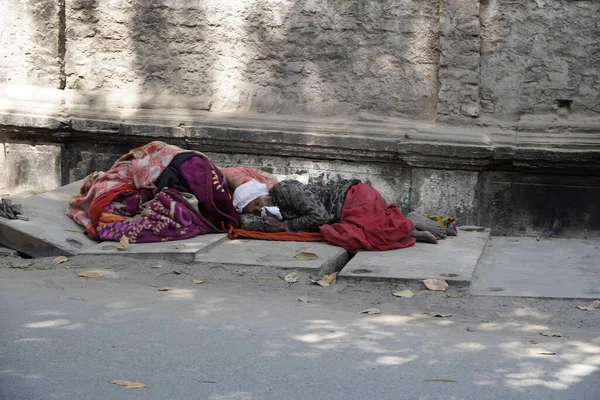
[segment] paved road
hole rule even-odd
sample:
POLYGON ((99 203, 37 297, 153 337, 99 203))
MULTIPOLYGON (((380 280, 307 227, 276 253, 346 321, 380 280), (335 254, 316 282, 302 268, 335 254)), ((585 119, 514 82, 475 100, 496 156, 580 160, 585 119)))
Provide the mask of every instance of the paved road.
POLYGON ((234 400, 291 399, 564 399, 590 400, 600 398, 600 332, 561 326, 562 338, 546 338, 538 333, 553 326, 539 323, 534 310, 521 308, 520 318, 479 321, 457 321, 455 317, 433 318, 409 308, 379 315, 365 315, 331 304, 299 302, 296 292, 262 291, 245 283, 236 284, 211 282, 200 285, 189 284, 164 293, 131 274, 121 278, 118 271, 99 279, 77 278, 72 270, 52 271, 28 271, 0 268, 0 399, 11 400, 61 399, 223 399, 234 400), (144 382, 147 388, 129 389, 108 383, 115 379, 144 382))

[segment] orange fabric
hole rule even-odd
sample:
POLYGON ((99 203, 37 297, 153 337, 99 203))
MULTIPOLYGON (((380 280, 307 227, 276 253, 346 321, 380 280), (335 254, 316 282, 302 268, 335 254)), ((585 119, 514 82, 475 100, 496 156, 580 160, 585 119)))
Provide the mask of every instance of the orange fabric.
POLYGON ((122 221, 128 218, 118 215, 117 215, 111 212, 102 212, 99 219, 98 226, 104 226, 104 224, 107 224, 113 222, 122 221))
POLYGON ((244 238, 248 238, 264 240, 279 241, 317 242, 325 241, 324 236, 318 232, 279 232, 271 233, 254 231, 250 231, 242 229, 237 229, 230 226, 226 229, 229 239, 244 238))

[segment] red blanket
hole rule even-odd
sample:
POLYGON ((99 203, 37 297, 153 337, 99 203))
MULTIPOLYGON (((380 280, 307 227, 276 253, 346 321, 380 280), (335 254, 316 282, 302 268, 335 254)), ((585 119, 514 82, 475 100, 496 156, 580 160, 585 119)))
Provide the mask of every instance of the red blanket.
POLYGON ((351 187, 346 196, 343 207, 340 222, 335 224, 321 226, 320 230, 326 241, 342 247, 351 253, 365 250, 374 251, 379 251, 409 247, 415 243, 415 239, 409 236, 410 232, 414 229, 412 222, 404 217, 396 205, 392 203, 388 205, 379 192, 363 182, 351 187))

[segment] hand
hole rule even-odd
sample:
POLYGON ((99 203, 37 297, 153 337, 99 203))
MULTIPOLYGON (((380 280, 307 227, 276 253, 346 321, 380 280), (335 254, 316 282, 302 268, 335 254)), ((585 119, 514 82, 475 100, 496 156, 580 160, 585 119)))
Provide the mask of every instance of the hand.
POLYGON ((286 225, 285 221, 279 221, 279 219, 271 214, 267 213, 267 216, 263 217, 264 226, 266 232, 282 232, 286 231, 286 225))

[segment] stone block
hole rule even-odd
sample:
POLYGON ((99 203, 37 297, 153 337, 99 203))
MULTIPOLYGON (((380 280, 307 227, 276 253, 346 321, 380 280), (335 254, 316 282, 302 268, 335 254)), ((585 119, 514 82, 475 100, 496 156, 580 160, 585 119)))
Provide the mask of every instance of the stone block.
POLYGON ((345 265, 349 258, 348 253, 342 248, 325 243, 311 242, 288 242, 238 239, 223 242, 196 256, 196 262, 206 266, 250 267, 267 267, 302 270, 312 272, 315 276, 339 271, 345 265), (296 255, 301 252, 314 253, 319 258, 312 260, 301 260, 295 259, 296 255))
POLYGON ((412 181, 410 207, 422 213, 433 214, 456 217, 459 225, 477 224, 478 217, 479 173, 475 172, 422 169, 412 169, 412 181))
POLYGON ((468 232, 460 231, 458 236, 439 241, 437 245, 422 243, 417 243, 412 247, 381 252, 360 252, 346 265, 340 274, 341 277, 351 279, 418 281, 425 279, 443 279, 451 284, 462 285, 468 285, 489 237, 489 232, 468 232))
MULTIPOLYGON (((504 296, 581 299, 600 299, 600 271, 598 264, 600 241, 596 240, 566 239, 546 239, 503 237, 493 237, 486 248, 476 269, 470 290, 471 294, 487 296, 504 296)), ((579 310, 573 310, 574 314, 579 310)))
POLYGON ((0 244, 16 250, 33 257, 45 257, 62 255, 69 256, 74 255, 98 243, 83 235, 83 228, 68 217, 65 213, 69 200, 79 192, 83 182, 79 181, 52 191, 19 200, 23 210, 23 215, 30 219, 28 221, 16 220, 11 220, 0 218, 0 244))
POLYGON ((520 174, 495 172, 486 174, 482 181, 482 196, 481 207, 482 223, 492 227, 494 235, 510 235, 572 238, 577 237, 600 238, 600 215, 597 211, 597 205, 600 201, 600 181, 599 177, 548 176, 529 174, 520 174))
POLYGON ((5 143, 1 145, 3 150, 0 154, 0 166, 2 170, 0 177, 0 193, 11 193, 27 192, 40 193, 55 189, 61 186, 61 145, 33 145, 13 143, 5 143))
POLYGON ((193 262, 198 255, 209 250, 220 243, 228 240, 226 234, 206 234, 183 240, 152 243, 148 243, 130 244, 127 250, 121 250, 117 249, 117 242, 102 242, 81 252, 82 255, 106 256, 145 259, 153 259, 189 263, 193 262))

